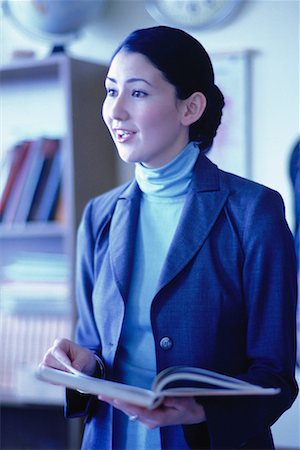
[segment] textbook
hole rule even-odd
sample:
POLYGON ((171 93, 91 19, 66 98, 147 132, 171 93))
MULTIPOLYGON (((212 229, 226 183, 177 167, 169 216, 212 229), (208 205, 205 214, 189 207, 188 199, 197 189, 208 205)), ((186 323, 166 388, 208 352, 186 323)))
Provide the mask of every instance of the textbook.
POLYGON ((41 380, 60 385, 77 390, 82 393, 97 395, 103 395, 140 406, 152 409, 158 406, 166 396, 179 396, 183 397, 190 396, 204 397, 219 396, 257 396, 274 395, 279 393, 281 389, 273 388, 265 388, 248 383, 238 379, 200 368, 181 366, 168 368, 159 373, 154 379, 151 390, 107 380, 92 377, 84 374, 69 365, 63 364, 73 373, 55 369, 41 365, 36 372, 37 377, 41 380))

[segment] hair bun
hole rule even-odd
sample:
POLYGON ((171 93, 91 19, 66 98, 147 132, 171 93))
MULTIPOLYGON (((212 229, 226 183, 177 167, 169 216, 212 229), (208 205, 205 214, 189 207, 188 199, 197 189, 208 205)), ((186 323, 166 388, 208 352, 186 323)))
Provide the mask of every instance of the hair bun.
POLYGON ((190 130, 190 139, 196 141, 198 144, 201 151, 207 152, 211 147, 213 143, 213 140, 217 133, 217 130, 221 122, 222 115, 222 111, 225 104, 223 95, 219 88, 215 84, 211 84, 203 93, 205 95, 207 103, 204 113, 198 121, 191 125, 190 130))

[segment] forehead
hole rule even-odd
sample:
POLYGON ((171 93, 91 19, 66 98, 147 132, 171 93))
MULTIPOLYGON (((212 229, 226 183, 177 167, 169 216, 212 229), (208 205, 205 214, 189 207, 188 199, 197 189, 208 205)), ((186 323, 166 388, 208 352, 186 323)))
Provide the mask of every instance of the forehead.
POLYGON ((145 79, 149 82, 157 82, 166 81, 161 71, 155 66, 152 63, 147 57, 139 53, 133 52, 129 52, 121 50, 113 59, 108 72, 108 77, 113 79, 119 82, 134 78, 141 79, 139 78, 145 79))

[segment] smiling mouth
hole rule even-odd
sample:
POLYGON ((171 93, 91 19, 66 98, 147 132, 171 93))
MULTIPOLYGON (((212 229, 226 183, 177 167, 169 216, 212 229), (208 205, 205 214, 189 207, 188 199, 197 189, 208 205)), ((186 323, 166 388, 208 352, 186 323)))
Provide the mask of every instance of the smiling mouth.
POLYGON ((116 130, 115 131, 115 135, 118 142, 125 142, 132 137, 135 133, 131 131, 118 129, 116 130))

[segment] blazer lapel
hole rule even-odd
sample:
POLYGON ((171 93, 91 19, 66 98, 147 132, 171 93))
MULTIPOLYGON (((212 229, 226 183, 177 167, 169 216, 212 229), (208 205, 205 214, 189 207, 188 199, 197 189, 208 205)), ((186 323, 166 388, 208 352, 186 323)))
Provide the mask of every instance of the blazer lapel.
POLYGON ((158 292, 167 284, 183 269, 201 247, 209 234, 223 207, 229 194, 229 190, 220 188, 218 168, 204 156, 200 155, 196 163, 194 174, 180 220, 169 250, 160 278, 158 286, 158 292))
POLYGON ((127 297, 131 274, 130 269, 132 265, 136 232, 139 213, 140 195, 140 191, 136 182, 132 182, 129 186, 118 199, 112 219, 110 231, 110 245, 112 268, 115 281, 124 301, 126 301, 127 297))

